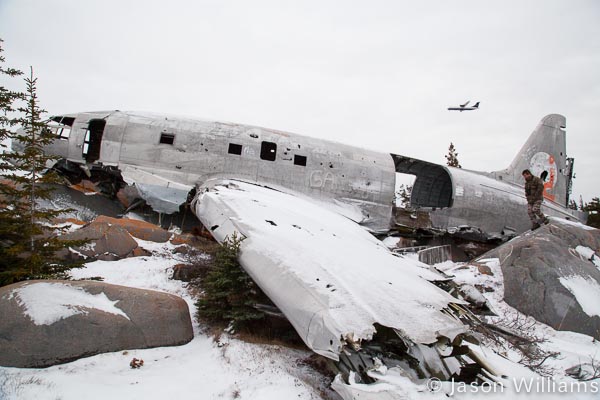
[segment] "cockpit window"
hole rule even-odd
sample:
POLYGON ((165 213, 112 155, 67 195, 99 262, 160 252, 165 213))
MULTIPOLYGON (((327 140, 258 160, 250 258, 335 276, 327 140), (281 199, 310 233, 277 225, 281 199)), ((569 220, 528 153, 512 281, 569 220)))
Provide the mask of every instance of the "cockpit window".
POLYGON ((74 117, 55 116, 50 118, 51 119, 47 121, 47 125, 51 132, 60 139, 66 140, 69 138, 71 129, 74 123, 75 119, 74 117))
POLYGON ((74 123, 75 119, 74 117, 68 117, 58 116, 54 116, 56 117, 52 117, 51 120, 60 124, 65 125, 72 127, 74 123))

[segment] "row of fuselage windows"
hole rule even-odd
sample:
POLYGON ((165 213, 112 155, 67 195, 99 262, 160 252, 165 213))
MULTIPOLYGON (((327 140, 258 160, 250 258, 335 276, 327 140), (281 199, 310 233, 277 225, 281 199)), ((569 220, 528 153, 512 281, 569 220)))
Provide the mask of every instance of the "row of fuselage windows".
MULTIPOLYGON (((260 158, 263 160, 272 161, 276 161, 277 144, 272 142, 262 141, 261 146, 260 158)), ((233 143, 229 143, 228 154, 238 155, 242 155, 242 145, 233 143)), ((307 166, 307 157, 305 156, 295 154, 293 160, 295 165, 303 166, 307 166)))
MULTIPOLYGON (((272 161, 276 161, 277 148, 277 144, 272 142, 264 141, 261 143, 261 147, 260 158, 263 160, 272 161)), ((174 144, 175 136, 174 134, 162 133, 160 139, 159 144, 165 144, 172 145, 174 144)), ((234 155, 242 155, 243 146, 239 144, 233 143, 229 143, 228 153, 234 155)), ((307 157, 300 155, 294 155, 294 165, 305 166, 307 165, 307 157)))

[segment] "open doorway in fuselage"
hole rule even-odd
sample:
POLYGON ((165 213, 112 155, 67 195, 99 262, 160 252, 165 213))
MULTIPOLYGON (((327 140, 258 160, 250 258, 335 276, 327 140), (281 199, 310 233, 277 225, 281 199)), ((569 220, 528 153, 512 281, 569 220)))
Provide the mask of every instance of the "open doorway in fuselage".
POLYGON ((83 156, 88 163, 92 163, 99 159, 100 155, 102 138, 104 130, 106 124, 106 120, 102 119, 93 119, 89 121, 88 128, 85 135, 84 142, 82 150, 83 152, 83 156))

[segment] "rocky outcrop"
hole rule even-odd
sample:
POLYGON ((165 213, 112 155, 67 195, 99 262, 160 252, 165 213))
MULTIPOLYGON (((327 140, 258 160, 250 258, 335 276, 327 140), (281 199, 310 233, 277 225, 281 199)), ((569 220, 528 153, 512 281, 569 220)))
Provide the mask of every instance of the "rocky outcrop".
POLYGON ((172 234, 166 230, 154 224, 144 221, 124 218, 120 219, 103 216, 101 215, 96 218, 95 223, 106 223, 112 226, 117 226, 126 230, 130 235, 140 239, 150 241, 162 243, 166 242, 171 238, 172 234))
POLYGON ((558 330, 566 330, 578 332, 600 339, 600 317, 597 305, 600 301, 600 264, 594 262, 593 253, 600 253, 600 230, 569 222, 561 219, 553 218, 551 223, 533 232, 527 232, 495 249, 484 254, 479 259, 498 258, 502 269, 504 284, 504 298, 507 303, 522 312, 558 330))
POLYGON ((173 268, 173 273, 171 279, 189 282, 195 279, 200 278, 205 278, 212 266, 214 262, 212 257, 206 257, 200 258, 196 257, 194 264, 176 264, 173 268))
POLYGON ((98 216, 94 221, 71 233, 66 234, 60 237, 66 240, 89 240, 89 243, 76 249, 76 251, 86 257, 108 261, 130 257, 148 255, 146 251, 139 247, 137 241, 133 238, 162 243, 168 241, 172 234, 159 226, 143 221, 128 219, 119 219, 103 216, 98 216))
POLYGON ((89 224, 81 228, 74 232, 61 236, 61 239, 70 240, 89 240, 89 243, 75 250, 86 257, 108 261, 111 261, 136 255, 134 253, 138 248, 138 244, 125 229, 119 226, 112 226, 108 223, 94 221, 89 224))
POLYGON ((187 303, 177 296, 155 291, 138 289, 92 281, 28 281, 0 288, 0 313, 2 320, 0 327, 0 365, 8 367, 46 367, 101 353, 133 349, 180 345, 189 342, 193 337, 192 323, 187 303))

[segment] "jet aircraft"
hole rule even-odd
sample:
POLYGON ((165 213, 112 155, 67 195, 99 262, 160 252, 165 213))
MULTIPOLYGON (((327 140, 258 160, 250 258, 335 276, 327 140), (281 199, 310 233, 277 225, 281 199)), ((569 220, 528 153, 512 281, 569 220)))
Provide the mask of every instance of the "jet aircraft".
POLYGON ((458 107, 452 107, 448 108, 448 110, 453 111, 460 111, 460 112, 464 111, 468 111, 477 110, 479 107, 480 102, 478 102, 472 106, 471 107, 467 107, 470 102, 470 101, 465 102, 467 103, 462 104, 458 107))

